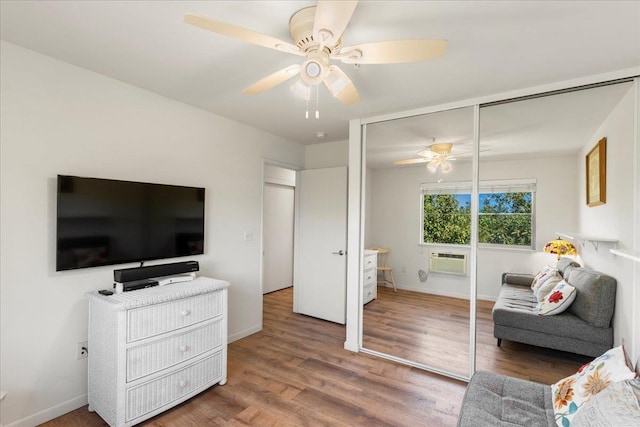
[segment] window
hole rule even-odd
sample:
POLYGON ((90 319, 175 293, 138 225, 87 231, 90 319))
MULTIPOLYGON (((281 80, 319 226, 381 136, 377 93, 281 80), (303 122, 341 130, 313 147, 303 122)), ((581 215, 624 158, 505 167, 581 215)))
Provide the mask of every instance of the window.
MULTIPOLYGON (((536 185, 534 180, 481 182, 479 187, 478 214, 478 243, 487 246, 504 246, 534 248, 534 200, 536 185)), ((447 183, 443 184, 422 184, 422 243, 433 244, 469 245, 471 241, 471 183, 447 183)))

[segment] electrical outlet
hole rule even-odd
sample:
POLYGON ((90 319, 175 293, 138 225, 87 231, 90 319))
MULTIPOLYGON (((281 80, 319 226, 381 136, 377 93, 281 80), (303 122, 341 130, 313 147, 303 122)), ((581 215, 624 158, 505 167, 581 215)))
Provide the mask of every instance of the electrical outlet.
POLYGON ((78 360, 89 357, 88 356, 88 343, 86 340, 85 342, 81 342, 77 344, 77 358, 78 360))

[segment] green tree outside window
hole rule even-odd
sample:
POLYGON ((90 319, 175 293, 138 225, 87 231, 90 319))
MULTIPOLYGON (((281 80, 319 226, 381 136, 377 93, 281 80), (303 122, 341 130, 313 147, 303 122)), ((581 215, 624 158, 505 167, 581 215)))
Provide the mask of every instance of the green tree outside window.
MULTIPOLYGON (((481 244, 531 247, 533 222, 532 208, 533 192, 497 192, 493 193, 479 193, 479 216, 478 220, 479 240, 481 244)), ((470 226, 471 222, 470 209, 470 194, 424 194, 423 199, 423 243, 432 243, 469 245, 471 240, 470 226)))

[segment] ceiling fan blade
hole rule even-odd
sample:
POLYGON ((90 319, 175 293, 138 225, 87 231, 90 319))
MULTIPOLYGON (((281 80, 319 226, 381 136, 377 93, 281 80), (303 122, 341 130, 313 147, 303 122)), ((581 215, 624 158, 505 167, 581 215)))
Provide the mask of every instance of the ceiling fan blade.
POLYGON ((419 61, 438 58, 444 54, 447 44, 447 40, 396 40, 394 41, 385 41, 369 43, 346 47, 341 48, 339 53, 333 57, 340 60, 345 63, 372 64, 378 64, 399 63, 419 61))
POLYGON ((333 96, 345 105, 349 106, 357 103, 360 101, 360 97, 353 83, 339 67, 332 65, 329 70, 323 81, 333 96))
POLYGON ((184 18, 184 22, 197 27, 243 41, 253 44, 301 56, 305 55, 296 46, 288 42, 269 36, 235 25, 193 14, 185 14, 184 18))
POLYGON ((264 78, 245 89, 242 93, 246 95, 255 95, 268 90, 280 84, 293 77, 299 73, 300 66, 299 64, 295 64, 280 70, 264 78))
POLYGON ((319 42, 322 47, 327 46, 334 46, 341 37, 352 16, 357 4, 357 0, 345 0, 341 1, 329 0, 318 0, 316 10, 314 21, 313 35, 315 41, 319 42))
POLYGON ((397 160, 392 163, 395 165, 405 165, 423 163, 430 161, 430 159, 424 158, 413 158, 415 159, 397 160))

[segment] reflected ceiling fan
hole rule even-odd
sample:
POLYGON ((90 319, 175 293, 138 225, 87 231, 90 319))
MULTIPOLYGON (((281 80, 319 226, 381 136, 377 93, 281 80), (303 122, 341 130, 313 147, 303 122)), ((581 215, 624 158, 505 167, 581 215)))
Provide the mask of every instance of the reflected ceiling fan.
MULTIPOLYGON (((427 163, 427 168, 430 172, 435 173, 439 171, 444 174, 450 172, 453 168, 450 161, 456 160, 456 156, 452 154, 453 143, 435 143, 435 138, 433 138, 434 143, 427 148, 417 153, 417 155, 421 157, 403 160, 397 160, 392 163, 395 165, 406 165, 422 163, 427 163)), ((472 153, 469 150, 468 152, 458 153, 458 156, 466 155, 472 153)))
POLYGON ((455 157, 451 153, 453 145, 452 143, 434 143, 424 150, 418 152, 417 155, 421 157, 403 160, 397 160, 392 163, 395 165, 405 165, 421 163, 427 163, 427 168, 434 173, 440 169, 442 173, 447 173, 452 170, 452 166, 449 160, 455 160, 455 157))
POLYGON ((264 92, 299 74, 300 78, 291 88, 294 92, 309 101, 312 88, 324 83, 334 97, 345 105, 350 105, 360 102, 360 97, 353 83, 337 65, 331 64, 329 60, 337 60, 349 64, 385 64, 411 62, 437 58, 443 56, 447 44, 447 40, 389 40, 342 47, 342 36, 351 18, 357 4, 356 0, 333 1, 329 0, 319 0, 316 6, 308 7, 300 10, 291 16, 289 23, 293 43, 288 42, 228 23, 192 14, 185 14, 184 22, 223 35, 257 45, 293 54, 305 58, 300 64, 293 64, 262 79, 245 89, 242 94, 253 95, 264 92))

